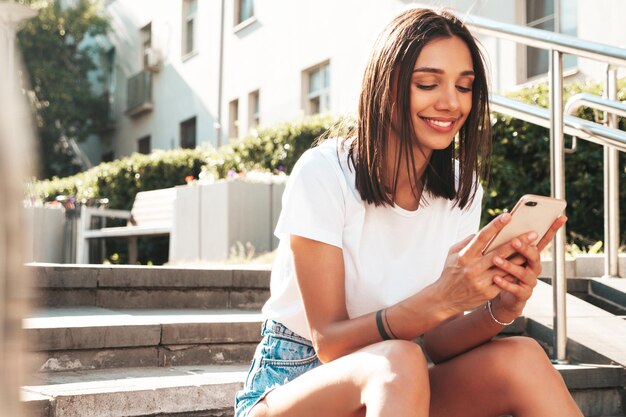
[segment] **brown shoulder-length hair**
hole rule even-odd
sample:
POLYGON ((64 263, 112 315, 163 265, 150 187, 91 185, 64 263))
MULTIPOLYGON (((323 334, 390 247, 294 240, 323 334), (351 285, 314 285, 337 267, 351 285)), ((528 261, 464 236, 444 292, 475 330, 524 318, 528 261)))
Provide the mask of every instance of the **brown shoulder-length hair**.
POLYGON ((358 107, 356 130, 356 140, 352 142, 349 153, 349 159, 355 170, 357 188, 363 200, 374 205, 393 205, 393 199, 396 194, 398 174, 403 157, 409 169, 409 179, 414 195, 418 198, 418 185, 423 184, 422 199, 425 192, 454 201, 462 209, 472 202, 476 192, 478 182, 488 171, 491 148, 491 127, 490 123, 487 80, 483 57, 473 36, 459 19, 447 10, 438 12, 428 9, 411 9, 396 17, 379 36, 365 71, 358 107), (446 149, 434 150, 421 179, 416 169, 413 147, 417 142, 410 112, 410 91, 413 68, 417 58, 424 46, 430 41, 455 36, 462 39, 470 50, 475 74, 472 90, 472 108, 456 139, 446 149), (392 113, 395 106, 397 114, 396 123, 400 141, 392 177, 388 179, 387 154, 387 141, 392 122, 392 113), (455 179, 455 159, 459 161, 458 188, 455 179), (394 103, 394 81, 397 85, 394 103), (387 192, 389 185, 392 193, 387 192))

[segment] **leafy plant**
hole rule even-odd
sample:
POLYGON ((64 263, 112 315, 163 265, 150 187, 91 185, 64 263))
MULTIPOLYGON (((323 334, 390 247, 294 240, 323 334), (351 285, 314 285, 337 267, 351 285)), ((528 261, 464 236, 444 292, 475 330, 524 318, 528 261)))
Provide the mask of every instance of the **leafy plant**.
POLYGON ((70 175, 79 171, 80 167, 76 162, 69 140, 83 141, 93 134, 97 134, 105 129, 108 123, 108 96, 95 92, 90 77, 94 75, 101 48, 97 42, 85 42, 107 33, 108 21, 101 12, 100 3, 94 0, 78 0, 72 3, 50 0, 20 0, 22 4, 27 4, 38 11, 38 16, 27 23, 17 37, 29 79, 23 82, 32 89, 27 93, 35 113, 39 137, 39 159, 43 166, 42 176, 46 178, 70 175))

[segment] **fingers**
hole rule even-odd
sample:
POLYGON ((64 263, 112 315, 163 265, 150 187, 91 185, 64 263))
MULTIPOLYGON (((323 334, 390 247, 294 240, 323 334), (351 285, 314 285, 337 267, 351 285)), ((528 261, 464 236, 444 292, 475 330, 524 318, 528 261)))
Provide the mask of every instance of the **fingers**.
POLYGON ((532 293, 533 289, 537 284, 537 277, 541 271, 540 257, 538 248, 517 238, 512 240, 512 245, 527 261, 527 265, 518 265, 506 259, 499 256, 493 256, 494 265, 501 270, 506 272, 509 276, 495 276, 493 283, 505 291, 509 292, 521 301, 527 300, 532 293), (511 277, 517 278, 514 280, 509 278, 511 277))
POLYGON ((550 228, 538 243, 537 246, 540 252, 547 246, 549 242, 551 242, 554 237, 559 229, 568 221, 567 217, 561 214, 553 223, 550 228))
MULTIPOLYGON (((506 259, 518 252, 518 249, 514 247, 513 243, 516 239, 521 242, 526 246, 532 242, 537 238, 537 234, 534 232, 530 232, 513 239, 509 242, 501 245, 487 255, 482 256, 476 265, 479 269, 485 270, 495 265, 494 261, 495 257, 498 257, 506 259)), ((527 259, 521 254, 515 256, 520 258, 514 262, 510 260, 514 265, 522 265, 527 263, 527 259)))
POLYGON ((541 266, 540 253, 537 247, 526 242, 524 242, 520 239, 515 238, 512 242, 513 247, 516 249, 519 254, 526 258, 527 262, 525 267, 529 269, 534 273, 535 279, 541 272, 542 268, 541 266))
POLYGON ((468 261, 482 255, 482 251, 493 237, 510 221, 511 216, 509 213, 505 213, 498 216, 476 234, 471 240, 459 253, 461 257, 468 261))
POLYGON ((526 285, 522 285, 518 282, 513 282, 497 275, 494 279, 494 283, 502 290, 512 294, 520 301, 525 301, 529 299, 532 292, 532 288, 526 285))
POLYGON ((503 271, 509 275, 502 276, 502 274, 496 276, 503 278, 513 283, 522 283, 533 288, 536 286, 538 273, 534 266, 528 265, 517 265, 506 259, 501 257, 495 256, 493 260, 494 264, 499 270, 503 271))

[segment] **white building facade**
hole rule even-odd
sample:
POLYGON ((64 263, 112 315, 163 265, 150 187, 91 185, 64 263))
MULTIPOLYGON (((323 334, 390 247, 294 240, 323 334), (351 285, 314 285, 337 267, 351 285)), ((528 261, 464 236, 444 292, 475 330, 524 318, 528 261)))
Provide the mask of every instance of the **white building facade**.
MULTIPOLYGON (((355 111, 364 68, 377 35, 394 16, 417 3, 403 0, 246 0, 110 0, 105 3, 113 25, 109 39, 112 47, 103 59, 106 86, 112 99, 114 127, 101 143, 100 156, 105 161, 138 152, 148 153, 152 150, 224 145, 231 139, 243 136, 258 126, 296 119, 305 115, 328 112, 343 114, 355 111)), ((457 11, 461 16, 468 13, 508 23, 553 30, 616 46, 626 45, 626 27, 619 17, 626 15, 626 3, 617 0, 471 0, 421 2, 430 6, 444 6, 457 11)), ((496 90, 505 91, 545 75, 548 56, 508 42, 481 37, 490 69, 491 85, 496 90)), ((598 78, 605 72, 601 65, 566 58, 566 69, 571 75, 580 72, 598 78)))

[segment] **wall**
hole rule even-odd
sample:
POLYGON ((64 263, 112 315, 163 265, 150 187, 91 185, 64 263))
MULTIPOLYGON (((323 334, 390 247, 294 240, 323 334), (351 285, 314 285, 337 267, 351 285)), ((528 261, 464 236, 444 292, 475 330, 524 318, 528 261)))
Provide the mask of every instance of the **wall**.
MULTIPOLYGON (((355 112, 363 73, 371 50, 377 35, 392 18, 408 7, 416 7, 414 2, 391 0, 383 2, 371 0, 350 0, 338 2, 331 0, 296 2, 285 0, 277 0, 270 2, 257 2, 255 12, 256 21, 240 31, 233 31, 233 1, 226 1, 226 20, 224 66, 225 70, 222 125, 228 127, 228 102, 239 99, 240 136, 248 131, 248 93, 259 88, 261 99, 261 124, 270 124, 299 117, 304 114, 301 95, 303 70, 329 59, 331 70, 331 110, 336 113, 355 112)), ((458 0, 444 3, 463 14, 469 12, 510 23, 516 23, 516 0, 493 1, 458 0)), ((507 44, 483 37, 486 54, 492 67, 490 71, 496 87, 509 87, 517 83, 517 74, 509 71, 497 72, 496 65, 511 62, 517 52, 507 44)), ((430 1, 430 5, 440 6, 441 1, 430 1)))
MULTIPOLYGON (((626 48, 626 26, 624 23, 624 16, 626 16, 626 2, 619 0, 578 0, 578 37, 583 39, 610 45, 622 48, 626 48)), ((606 75, 606 65, 595 61, 580 59, 578 66, 581 71, 600 82, 604 82, 606 75)), ((620 71, 620 76, 626 76, 626 71, 622 68, 620 71)))
POLYGON ((180 146, 180 123, 196 115, 197 145, 216 144, 214 124, 217 112, 217 52, 219 48, 219 2, 199 0, 196 21, 196 54, 183 60, 181 56, 181 34, 182 10, 180 1, 154 3, 149 0, 118 0, 108 4, 107 10, 112 20, 111 42, 116 47, 116 93, 114 107, 117 123, 115 131, 111 133, 111 141, 117 157, 137 151, 137 139, 150 134, 152 149, 172 149, 180 146), (154 110, 134 118, 125 115, 126 107, 126 80, 143 69, 140 45, 140 29, 151 22, 153 47, 161 51, 164 57, 162 69, 153 75, 153 95, 154 110))

